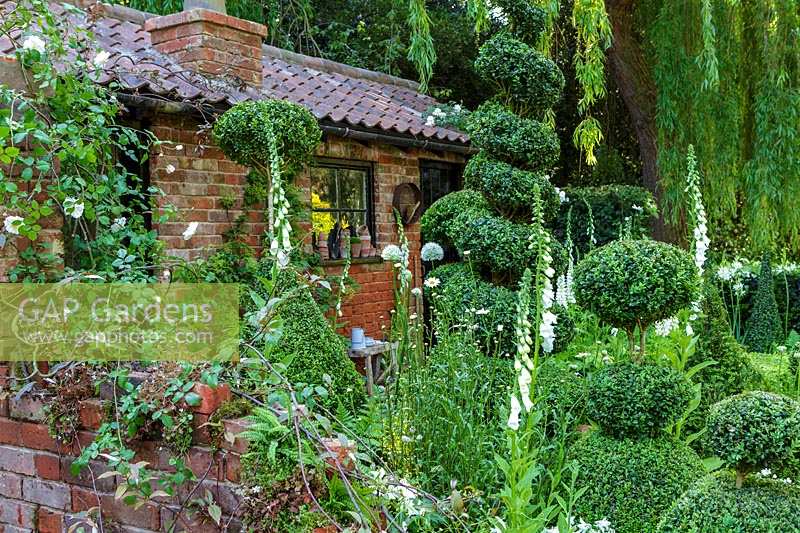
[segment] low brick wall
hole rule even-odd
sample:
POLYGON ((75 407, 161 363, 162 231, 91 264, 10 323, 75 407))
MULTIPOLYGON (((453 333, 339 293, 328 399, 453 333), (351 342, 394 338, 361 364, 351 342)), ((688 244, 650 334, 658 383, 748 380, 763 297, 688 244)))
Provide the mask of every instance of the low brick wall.
MULTIPOLYGON (((49 435, 44 416, 42 399, 27 395, 17 398, 3 389, 7 367, 0 365, 0 533, 20 533, 24 532, 65 533, 71 526, 82 521, 78 513, 100 506, 106 526, 112 524, 117 528, 105 530, 127 533, 167 532, 176 511, 195 483, 185 484, 175 499, 159 499, 160 506, 149 502, 137 509, 115 499, 114 494, 118 481, 117 477, 98 478, 106 469, 102 462, 96 462, 76 476, 71 475, 70 466, 82 449, 93 441, 106 411, 108 400, 98 398, 81 401, 79 405, 80 428, 75 442, 67 445, 58 442, 49 435)), ((231 522, 228 531, 241 531, 241 522, 235 517, 240 504, 237 488, 240 480, 240 458, 248 443, 237 436, 232 444, 223 440, 218 451, 211 448, 207 427, 201 427, 217 407, 231 395, 226 385, 216 389, 200 385, 196 390, 204 400, 195 409, 193 443, 185 459, 188 466, 202 483, 193 496, 205 496, 206 490, 210 491, 223 513, 222 523, 231 522)), ((136 451, 136 461, 147 461, 149 469, 165 472, 175 471, 168 463, 173 454, 159 442, 144 441, 131 445, 136 451)), ((204 523, 190 520, 188 527, 181 523, 176 531, 209 532, 222 530, 210 520, 204 523)), ((245 420, 225 421, 225 431, 237 435, 248 425, 245 420)))

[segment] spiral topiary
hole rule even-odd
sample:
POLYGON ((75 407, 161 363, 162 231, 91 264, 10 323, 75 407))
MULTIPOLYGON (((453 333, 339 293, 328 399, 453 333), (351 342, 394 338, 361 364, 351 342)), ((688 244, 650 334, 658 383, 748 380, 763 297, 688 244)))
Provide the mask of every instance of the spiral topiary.
POLYGON ((734 468, 737 473, 737 486, 741 486, 744 476, 748 473, 770 465, 776 466, 791 458, 793 449, 800 441, 800 404, 791 398, 766 392, 755 391, 740 394, 721 401, 711 407, 707 420, 707 438, 710 449, 723 461, 726 466, 734 468))
POLYGON ((736 488, 734 476, 729 472, 721 470, 694 483, 664 515, 657 528, 657 533, 729 533, 762 532, 767 533, 800 532, 800 492, 794 485, 781 480, 748 478, 741 488, 736 488))
POLYGON ((591 377, 589 384, 588 416, 600 426, 604 432, 614 437, 655 437, 666 427, 677 420, 686 410, 693 395, 693 388, 683 374, 671 368, 647 364, 643 365, 627 362, 604 367, 591 377))
POLYGON ((480 49, 475 64, 475 70, 484 79, 500 86, 503 95, 517 106, 529 108, 533 112, 538 113, 553 106, 559 99, 564 86, 564 77, 556 64, 533 47, 519 40, 509 33, 501 32, 487 41, 480 49))
POLYGON ((489 201, 496 211, 511 218, 530 221, 531 207, 534 202, 534 195, 538 189, 541 198, 544 217, 546 222, 551 221, 557 216, 560 206, 560 201, 558 193, 545 173, 524 171, 504 162, 489 158, 486 153, 480 152, 469 161, 464 170, 464 182, 466 187, 478 191, 489 201))
POLYGON ((694 300, 699 282, 698 273, 691 256, 686 252, 669 244, 648 240, 618 240, 590 252, 576 267, 574 277, 574 290, 578 304, 598 315, 603 321, 626 330, 633 350, 633 330, 638 326, 641 334, 640 351, 644 353, 646 328, 655 321, 672 316, 679 310, 687 306, 694 300))
POLYGON ((224 113, 217 120, 213 129, 213 139, 226 155, 235 162, 245 166, 254 166, 263 171, 269 166, 267 158, 270 151, 269 131, 274 132, 278 150, 282 160, 284 174, 291 176, 310 160, 321 140, 322 133, 315 118, 305 107, 282 100, 258 100, 238 103, 224 113))
POLYGON ((487 157, 500 160, 521 168, 532 171, 550 169, 557 163, 560 151, 557 135, 553 129, 543 122, 519 117, 497 102, 488 102, 483 104, 471 114, 467 130, 473 144, 485 152, 487 157))
POLYGON ((662 515, 685 490, 705 473, 702 462, 695 452, 684 444, 667 438, 649 439, 615 439, 593 431, 570 449, 567 459, 576 462, 578 475, 575 485, 586 490, 576 502, 574 513, 589 522, 608 518, 617 533, 642 533, 654 531, 662 515))
POLYGON ((452 240, 451 236, 454 232, 451 228, 456 217, 467 210, 472 210, 477 217, 492 214, 491 208, 485 197, 475 190, 466 189, 459 191, 453 192, 437 200, 425 210, 420 220, 420 229, 425 240, 429 242, 435 242, 445 245, 452 245, 452 240))
POLYGON ((774 291, 773 280, 769 254, 764 254, 758 279, 758 287, 752 312, 746 324, 744 343, 750 351, 765 353, 771 351, 774 346, 780 343, 783 338, 783 330, 774 291))

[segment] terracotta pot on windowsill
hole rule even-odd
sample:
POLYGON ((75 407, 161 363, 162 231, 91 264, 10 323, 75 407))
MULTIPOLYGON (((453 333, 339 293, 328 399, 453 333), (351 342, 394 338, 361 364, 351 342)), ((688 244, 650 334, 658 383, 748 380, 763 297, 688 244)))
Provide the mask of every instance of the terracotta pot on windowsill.
POLYGON ((357 258, 361 257, 363 249, 361 239, 355 238, 350 240, 350 250, 352 258, 357 258))
POLYGON ((367 235, 360 236, 361 248, 361 252, 360 257, 370 257, 372 252, 371 243, 371 236, 367 235))
POLYGON ((326 260, 329 259, 328 236, 328 232, 324 232, 319 234, 317 244, 317 248, 319 253, 322 260, 326 260))

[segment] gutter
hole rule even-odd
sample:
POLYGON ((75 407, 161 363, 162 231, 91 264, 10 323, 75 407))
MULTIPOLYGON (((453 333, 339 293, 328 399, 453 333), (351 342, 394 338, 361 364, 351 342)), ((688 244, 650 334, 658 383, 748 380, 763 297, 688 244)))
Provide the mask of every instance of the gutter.
POLYGON ((393 135, 382 133, 372 132, 364 130, 321 123, 320 127, 324 133, 344 138, 348 138, 362 141, 383 143, 395 146, 417 148, 425 150, 452 152, 467 155, 472 155, 478 152, 477 148, 466 144, 434 141, 426 139, 393 135))

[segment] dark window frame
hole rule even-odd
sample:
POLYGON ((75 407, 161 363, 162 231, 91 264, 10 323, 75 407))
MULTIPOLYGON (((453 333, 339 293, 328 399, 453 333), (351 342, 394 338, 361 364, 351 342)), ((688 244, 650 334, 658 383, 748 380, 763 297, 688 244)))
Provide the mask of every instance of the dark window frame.
MULTIPOLYGON (((353 170, 362 170, 366 171, 365 197, 366 210, 364 208, 366 224, 370 232, 372 246, 376 246, 377 240, 375 218, 375 166, 374 162, 369 161, 345 159, 341 158, 319 157, 314 159, 310 165, 311 168, 323 168, 353 170)), ((359 209, 352 209, 332 208, 316 209, 312 206, 310 210, 312 217, 314 212, 343 213, 358 211, 363 211, 359 209)), ((313 185, 311 176, 309 171, 309 198, 313 189, 313 185)))

